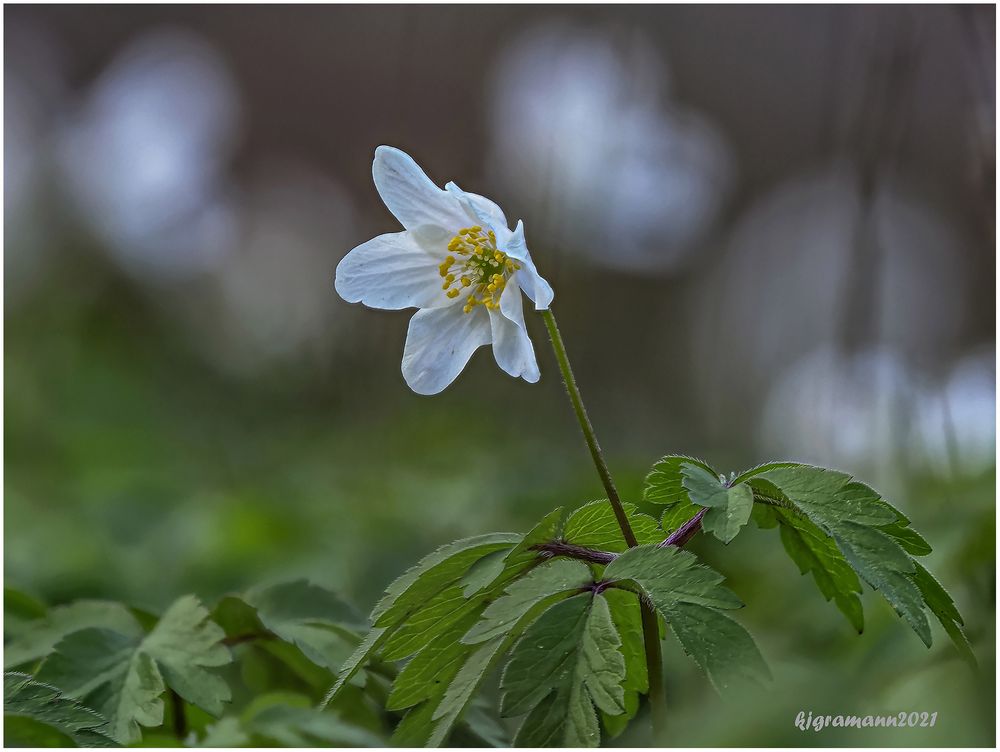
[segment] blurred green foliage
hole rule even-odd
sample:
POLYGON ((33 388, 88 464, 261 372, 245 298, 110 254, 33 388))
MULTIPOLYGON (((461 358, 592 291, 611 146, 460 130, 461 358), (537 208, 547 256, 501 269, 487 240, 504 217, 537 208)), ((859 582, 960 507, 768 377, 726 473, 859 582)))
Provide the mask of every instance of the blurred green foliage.
MULTIPOLYGON (((6 315, 5 581, 50 606, 81 597, 117 599, 159 614, 180 595, 193 592, 206 601, 265 582, 304 577, 333 589, 364 614, 388 582, 434 547, 459 537, 494 530, 524 531, 543 513, 560 504, 578 505, 601 495, 537 324, 530 321, 544 376, 537 388, 504 378, 481 358, 440 398, 424 399, 408 394, 397 371, 403 316, 370 314, 381 353, 368 358, 363 347, 338 353, 325 369, 277 369, 245 379, 222 375, 208 367, 180 330, 150 301, 112 271, 71 259, 36 295, 6 315)), ((670 743, 689 745, 991 745, 994 725, 994 473, 974 477, 913 475, 894 502, 935 547, 927 564, 952 593, 963 613, 982 673, 973 676, 938 628, 929 652, 880 599, 866 592, 866 631, 859 637, 787 558, 777 537, 748 530, 727 547, 703 535, 691 545, 748 605, 740 619, 756 637, 775 677, 772 689, 725 704, 726 724, 718 722, 724 703, 672 641, 665 642, 668 698, 671 706, 670 743), (916 710, 940 713, 933 729, 835 729, 801 732, 792 725, 799 710, 862 715, 916 710)), ((610 406, 628 395, 597 392, 595 420, 625 498, 652 512, 638 497, 642 477, 653 459, 678 447, 676 424, 659 431, 607 422, 610 406)), ((720 466, 748 466, 760 460, 750 447, 733 444, 718 449, 720 466)), ((641 718, 614 742, 623 746, 650 743, 641 718)), ((244 668, 249 686, 271 686, 262 676, 279 669, 266 663, 244 668)), ((21 597, 6 621, 10 629, 33 614, 32 599, 21 597)), ((586 334, 568 325, 569 350, 586 334)))

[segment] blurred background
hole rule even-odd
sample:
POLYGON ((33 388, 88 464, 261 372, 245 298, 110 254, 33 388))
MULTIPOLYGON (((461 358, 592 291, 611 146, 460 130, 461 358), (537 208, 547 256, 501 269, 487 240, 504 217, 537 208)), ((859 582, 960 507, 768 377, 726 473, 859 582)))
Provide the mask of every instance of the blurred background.
MULTIPOLYGON (((594 422, 625 497, 637 501, 648 465, 664 453, 693 453, 728 471, 772 459, 796 459, 846 469, 885 492, 936 548, 928 564, 956 597, 984 670, 976 677, 958 660, 941 629, 931 652, 870 592, 861 638, 788 559, 773 531, 749 531, 730 546, 693 544, 750 605, 741 613, 777 676, 772 691, 726 707, 674 644, 667 652, 673 745, 994 745, 995 606, 995 12, 993 7, 492 7, 4 7, 5 581, 53 604, 80 597, 111 597, 158 609, 186 591, 208 598, 270 579, 307 576, 368 609, 388 582, 427 551, 455 538, 495 530, 523 531, 556 505, 579 505, 601 495, 538 319, 529 321, 542 371, 538 386, 508 378, 482 350, 453 386, 434 399, 411 394, 398 371, 408 315, 349 306, 332 291, 335 265, 356 244, 397 227, 371 185, 374 146, 390 143, 411 153, 439 185, 452 178, 524 219, 534 259, 556 290, 555 310, 594 422), (792 724, 798 710, 828 713, 940 712, 935 729, 798 731, 792 724)), ((616 743, 648 744, 642 723, 616 743)))

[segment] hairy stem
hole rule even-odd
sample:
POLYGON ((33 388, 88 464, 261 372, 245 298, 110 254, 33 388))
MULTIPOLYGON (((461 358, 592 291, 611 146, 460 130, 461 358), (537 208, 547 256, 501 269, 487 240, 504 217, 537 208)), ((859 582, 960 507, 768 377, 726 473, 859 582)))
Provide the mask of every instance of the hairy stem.
MULTIPOLYGON (((552 312, 548 309, 541 312, 574 411, 611 506, 626 543, 631 548, 639 544, 630 524, 600 447, 575 380, 565 347, 552 312)), ((640 599, 641 606, 644 647, 649 685, 649 702, 653 729, 654 743, 664 737, 666 701, 662 678, 662 662, 657 617, 651 606, 640 599)))
POLYGON ((702 519, 709 508, 703 508, 660 543, 658 547, 664 547, 673 546, 682 547, 701 529, 702 519))
POLYGON ((541 312, 549 333, 554 352, 572 405, 594 463, 628 547, 637 546, 637 541, 604 458, 575 380, 565 347, 552 312, 548 309, 541 312))
POLYGON ((533 549, 552 556, 563 556, 604 565, 608 564, 615 559, 617 555, 613 553, 589 548, 561 541, 550 541, 532 546, 533 549))
MULTIPOLYGON (((550 557, 561 556, 603 565, 609 564, 620 555, 616 553, 582 546, 562 540, 552 540, 531 546, 532 550, 538 551, 544 556, 550 557)), ((701 521, 708 509, 701 510, 660 543, 659 547, 675 546, 679 548, 685 546, 701 528, 701 521)))

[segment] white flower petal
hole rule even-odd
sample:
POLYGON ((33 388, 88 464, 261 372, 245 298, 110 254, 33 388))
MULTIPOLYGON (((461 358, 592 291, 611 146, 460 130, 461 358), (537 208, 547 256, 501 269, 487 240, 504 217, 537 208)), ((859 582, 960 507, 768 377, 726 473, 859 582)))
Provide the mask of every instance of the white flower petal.
POLYGON ((465 211, 456 197, 434 184, 412 158, 404 152, 393 147, 383 145, 376 148, 372 171, 376 187, 385 205, 407 230, 413 230, 425 226, 435 226, 446 230, 453 234, 459 229, 466 226, 465 211))
POLYGON ((532 343, 527 333, 523 317, 521 292, 516 283, 512 282, 505 287, 500 299, 500 311, 490 310, 490 317, 494 356, 500 368, 512 376, 524 378, 528 383, 536 383, 539 379, 540 375, 532 343))
POLYGON ((372 176, 387 207, 406 228, 406 232, 383 235, 353 249, 337 266, 336 289, 345 300, 388 309, 420 307, 411 319, 402 361, 402 373, 409 387, 419 394, 436 394, 448 386, 461 372, 476 349, 491 342, 498 365, 510 375, 535 383, 540 376, 533 348, 523 320, 522 290, 531 297, 539 310, 547 308, 554 297, 550 286, 538 275, 525 244, 523 222, 512 232, 500 207, 481 195, 464 192, 452 182, 443 190, 437 187, 407 154, 391 147, 381 146, 376 150, 372 176), (466 314, 463 300, 448 298, 442 289, 441 270, 449 238, 462 228, 479 225, 495 234, 496 247, 518 262, 520 267, 508 279, 496 309, 478 305, 466 314))
POLYGON ((505 215, 498 205, 485 197, 463 191, 457 184, 452 181, 446 184, 446 189, 457 198, 465 209, 470 219, 494 231, 498 248, 521 263, 522 268, 518 273, 518 280, 523 290, 535 304, 536 310, 544 310, 550 307, 554 296, 551 286, 538 274, 526 245, 524 234, 523 221, 519 220, 515 229, 512 233, 507 226, 505 215))
POLYGON ((510 233, 505 215, 500 207, 493 201, 481 195, 464 191, 454 182, 452 181, 446 184, 445 189, 459 200, 468 215, 474 222, 494 231, 499 241, 502 232, 506 237, 510 233))
POLYGON ((464 191, 453 181, 446 184, 446 189, 457 197, 472 220, 494 231, 498 248, 511 257, 521 262, 522 268, 518 274, 520 284, 524 291, 535 304, 536 310, 544 310, 550 306, 554 296, 551 286, 538 274, 526 245, 524 234, 523 222, 519 220, 517 226, 512 233, 507 226, 505 215, 498 205, 482 196, 464 191))
POLYGON ((517 226, 502 249, 507 255, 521 263, 521 268, 514 275, 518 284, 527 296, 534 302, 536 310, 545 310, 549 308, 554 297, 554 293, 548 282, 538 274, 526 245, 524 234, 523 222, 519 220, 517 226))
POLYGON ((489 319, 482 307, 478 307, 468 314, 464 313, 462 306, 455 305, 444 308, 419 310, 410 321, 402 363, 402 373, 407 383, 414 392, 424 395, 437 394, 449 385, 461 372, 476 349, 490 342, 491 334, 489 319))
POLYGON ((410 231, 381 235, 353 249, 339 263, 336 270, 335 287, 339 295, 348 302, 361 302, 370 307, 394 310, 410 307, 433 308, 451 305, 454 301, 448 298, 442 289, 439 268, 443 255, 436 256, 424 249, 410 231))

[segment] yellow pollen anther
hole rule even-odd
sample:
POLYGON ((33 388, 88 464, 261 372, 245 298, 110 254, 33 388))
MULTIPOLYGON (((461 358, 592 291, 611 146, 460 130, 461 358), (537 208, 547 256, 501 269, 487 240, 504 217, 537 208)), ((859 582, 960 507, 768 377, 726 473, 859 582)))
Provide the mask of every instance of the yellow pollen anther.
POLYGON ((438 268, 444 281, 443 288, 449 298, 457 298, 463 288, 469 288, 463 307, 464 313, 471 313, 479 304, 492 311, 499 308, 499 298, 506 286, 509 277, 520 267, 508 257, 505 252, 497 248, 495 232, 490 231, 484 232, 482 226, 477 225, 461 229, 449 242, 447 248, 456 255, 449 255, 438 268), (452 287, 457 281, 461 285, 452 287), (452 266, 458 267, 453 271, 452 266))

